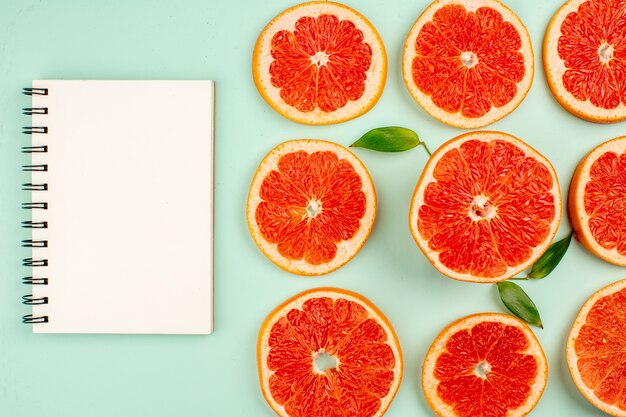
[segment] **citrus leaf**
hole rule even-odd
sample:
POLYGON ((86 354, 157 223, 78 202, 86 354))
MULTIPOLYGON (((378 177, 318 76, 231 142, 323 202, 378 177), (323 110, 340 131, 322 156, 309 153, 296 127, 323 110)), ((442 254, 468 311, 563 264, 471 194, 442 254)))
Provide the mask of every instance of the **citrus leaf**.
POLYGON ((423 143, 419 139, 417 133, 409 129, 401 127, 384 127, 373 129, 366 133, 349 147, 359 147, 382 152, 402 152, 413 148, 423 143))
POLYGON ((543 327, 539 313, 535 304, 519 285, 509 281, 497 283, 497 285, 500 297, 504 305, 516 316, 528 323, 543 328, 543 327))
POLYGON ((529 278, 538 279, 542 279, 551 273, 559 263, 567 251, 571 241, 572 235, 571 232, 568 236, 552 244, 546 252, 534 263, 528 276, 529 278))

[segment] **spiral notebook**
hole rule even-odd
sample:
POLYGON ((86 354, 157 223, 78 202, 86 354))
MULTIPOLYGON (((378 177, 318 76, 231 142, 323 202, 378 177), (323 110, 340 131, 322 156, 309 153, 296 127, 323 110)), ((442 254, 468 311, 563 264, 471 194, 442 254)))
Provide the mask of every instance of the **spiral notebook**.
POLYGON ((213 175, 214 136, 214 83, 210 81, 102 81, 40 80, 23 90, 33 101, 23 112, 32 116, 32 125, 23 129, 33 142, 22 148, 33 160, 22 169, 31 173, 31 181, 21 188, 31 191, 32 199, 22 206, 31 214, 21 225, 32 230, 32 238, 22 243, 33 251, 23 262, 33 273, 22 280, 32 289, 32 293, 24 296, 24 303, 32 306, 32 313, 22 319, 31 325, 34 333, 117 333, 208 334, 212 332, 213 276, 213 175))

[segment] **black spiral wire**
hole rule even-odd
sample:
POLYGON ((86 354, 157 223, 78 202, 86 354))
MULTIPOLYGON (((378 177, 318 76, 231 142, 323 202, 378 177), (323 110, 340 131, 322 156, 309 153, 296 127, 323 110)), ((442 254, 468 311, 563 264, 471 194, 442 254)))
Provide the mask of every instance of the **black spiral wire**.
MULTIPOLYGON (((48 259, 35 259, 31 257, 22 259, 22 265, 31 268, 33 276, 22 277, 22 283, 26 285, 48 285, 48 277, 35 276, 35 273, 48 266, 48 259)), ((35 297, 31 294, 22 296, 22 303, 26 305, 41 305, 50 303, 48 297, 35 297)), ((47 183, 30 183, 22 184, 22 191, 46 192, 49 188, 47 183)), ((44 201, 22 202, 22 209, 29 210, 48 210, 48 203, 44 201)), ((33 248, 48 248, 48 240, 36 240, 32 239, 22 240, 22 247, 33 248)), ((20 151, 25 154, 48 153, 48 145, 38 145, 36 146, 23 146, 20 151)), ((22 133, 27 135, 38 134, 48 134, 48 126, 28 126, 22 128, 22 133)), ((21 223, 22 228, 35 229, 48 229, 48 221, 36 221, 28 220, 21 223)), ((27 324, 38 323, 47 323, 49 319, 48 315, 36 316, 30 314, 22 317, 22 322, 27 324)), ((29 164, 21 166, 24 172, 48 172, 48 164, 29 164)), ((22 114, 27 115, 48 115, 48 107, 30 107, 23 109, 22 114)), ((48 88, 23 88, 23 94, 31 96, 36 95, 48 95, 48 88)))

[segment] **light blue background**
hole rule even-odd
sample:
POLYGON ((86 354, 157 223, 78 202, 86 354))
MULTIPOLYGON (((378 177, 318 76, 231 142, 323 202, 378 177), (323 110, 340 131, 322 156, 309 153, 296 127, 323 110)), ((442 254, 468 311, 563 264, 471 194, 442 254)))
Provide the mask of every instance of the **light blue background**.
MULTIPOLYGON (((403 382, 387 416, 431 416, 420 387, 420 367, 429 344, 443 327, 460 316, 483 311, 503 311, 494 286, 460 283, 441 276, 430 265, 413 242, 407 223, 409 200, 427 155, 421 148, 401 154, 381 154, 359 149, 355 151, 373 175, 379 199, 378 220, 366 245, 354 259, 338 271, 321 278, 300 278, 278 269, 261 254, 246 231, 245 206, 250 181, 262 157, 279 142, 296 138, 325 138, 347 146, 372 127, 399 125, 415 129, 432 149, 463 131, 443 125, 426 115, 410 97, 401 78, 401 53, 406 34, 428 2, 424 0, 345 0, 347 4, 360 10, 379 30, 388 51, 389 72, 385 91, 375 109, 355 120, 334 126, 313 127, 296 124, 275 113, 258 95, 251 78, 251 52, 257 36, 268 21, 295 1, 291 0, 71 1, 0 0, 0 417, 205 416, 272 416, 258 388, 255 351, 257 333, 264 316, 276 305, 297 292, 316 286, 336 286, 359 292, 377 304, 395 326, 404 350, 405 370, 403 382), (19 91, 33 80, 44 78, 85 79, 215 79, 217 84, 217 124, 215 332, 212 336, 34 335, 19 320, 28 311, 19 298, 29 290, 19 282, 28 272, 19 261, 29 253, 18 244, 28 234, 18 226, 26 214, 18 206, 30 196, 19 188, 28 178, 19 168, 27 159, 18 149, 29 140, 19 130, 28 120, 19 110, 30 103, 19 91)), ((546 280, 522 284, 538 305, 546 328, 536 332, 546 351, 551 370, 546 392, 532 416, 597 416, 603 414, 587 404, 571 382, 564 359, 565 338, 578 309, 590 294, 603 286, 626 276, 623 270, 600 261, 573 243, 561 266, 546 280)), ((554 101, 544 79, 540 56, 544 29, 561 0, 526 1, 506 0, 530 30, 535 50, 536 70, 534 84, 527 98, 514 113, 488 128, 515 134, 545 154, 556 167, 564 196, 577 161, 600 142, 626 133, 625 124, 595 125, 573 117, 554 101)), ((564 217, 558 237, 566 236, 570 226, 564 217)))

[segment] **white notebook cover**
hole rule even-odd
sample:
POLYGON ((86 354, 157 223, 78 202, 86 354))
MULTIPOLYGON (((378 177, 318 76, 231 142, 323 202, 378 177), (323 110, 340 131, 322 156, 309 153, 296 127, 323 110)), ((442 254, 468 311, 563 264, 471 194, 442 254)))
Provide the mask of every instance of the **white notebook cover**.
POLYGON ((48 95, 32 95, 32 107, 48 108, 48 114, 32 115, 32 126, 48 126, 48 134, 32 134, 33 146, 47 145, 48 153, 32 153, 32 164, 47 164, 48 172, 32 172, 32 182, 49 184, 48 191, 32 191, 32 202, 48 202, 48 210, 32 209, 32 221, 47 221, 48 229, 32 229, 33 240, 48 240, 48 248, 33 248, 33 259, 48 259, 48 267, 33 267, 33 277, 48 277, 48 285, 32 285, 33 297, 48 297, 48 304, 33 306, 33 317, 48 316, 48 323, 33 324, 34 333, 119 333, 208 334, 212 332, 213 262, 213 167, 214 141, 214 83, 210 81, 95 81, 39 80, 32 83, 32 88, 46 88, 48 95))

